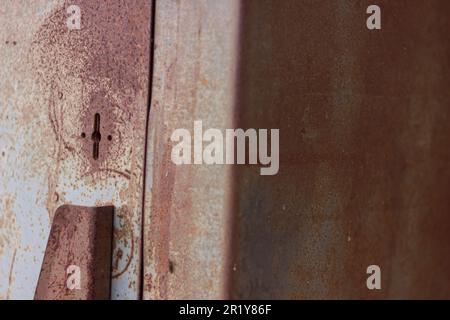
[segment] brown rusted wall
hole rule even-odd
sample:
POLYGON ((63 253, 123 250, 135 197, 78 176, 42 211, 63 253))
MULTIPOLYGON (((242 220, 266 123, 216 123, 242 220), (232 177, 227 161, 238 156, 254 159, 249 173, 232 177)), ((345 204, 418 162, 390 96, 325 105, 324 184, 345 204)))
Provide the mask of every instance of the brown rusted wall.
POLYGON ((450 147, 449 107, 450 59, 450 2, 443 0, 421 1, 299 1, 295 0, 273 1, 251 0, 242 2, 240 41, 241 49, 237 100, 238 128, 280 128, 280 172, 274 177, 260 176, 258 167, 234 167, 234 254, 230 295, 237 298, 450 298, 450 147), (369 31, 366 27, 366 7, 374 2, 382 9, 382 31, 369 31), (369 291, 366 287, 366 268, 372 264, 380 265, 382 273, 382 290, 369 291))

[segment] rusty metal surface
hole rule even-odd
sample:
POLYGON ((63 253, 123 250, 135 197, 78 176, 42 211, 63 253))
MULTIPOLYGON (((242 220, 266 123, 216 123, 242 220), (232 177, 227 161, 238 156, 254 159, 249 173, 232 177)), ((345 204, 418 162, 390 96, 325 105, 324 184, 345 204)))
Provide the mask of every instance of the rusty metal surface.
POLYGON ((101 206, 112 205, 116 208, 114 222, 112 298, 138 298, 140 294, 141 234, 145 132, 148 107, 148 90, 151 0, 124 1, 120 0, 109 1, 81 0, 76 3, 81 9, 81 30, 68 30, 66 23, 68 16, 66 10, 72 1, 18 1, 6 0, 0 7, 0 54, 1 58, 0 79, 0 222, 0 298, 32 298, 34 293, 54 212, 60 205, 101 206), (93 150, 98 142, 98 157, 93 150), (97 113, 101 121, 95 126, 97 113))
POLYGON ((232 252, 234 256, 230 293, 233 298, 450 298, 450 156, 450 92, 448 88, 450 81, 450 2, 443 0, 421 1, 376 1, 382 9, 382 30, 369 32, 366 27, 366 8, 375 1, 249 1, 242 2, 238 105, 238 128, 280 128, 280 172, 274 177, 260 177, 256 168, 236 167, 233 180, 235 214, 232 252), (381 267, 382 290, 368 290, 366 268, 373 263, 381 267))
POLYGON ((450 4, 445 0, 376 1, 382 8, 382 31, 369 31, 366 27, 366 8, 372 1, 229 0, 157 1, 156 9, 154 65, 150 121, 146 151, 144 147, 147 110, 150 25, 150 1, 78 1, 83 13, 83 29, 73 33, 64 29, 68 1, 32 1, 6 1, 0 8, 0 66, 0 298, 32 298, 55 209, 63 204, 116 207, 114 240, 112 298, 138 298, 142 284, 144 299, 195 298, 450 298, 450 217, 450 151, 449 102, 450 49, 449 28, 450 4), (194 119, 211 128, 280 128, 280 170, 277 176, 260 176, 258 166, 176 166, 170 161, 172 131, 177 128, 192 128, 194 119), (383 290, 369 292, 365 285, 367 265, 381 265, 383 290), (141 227, 143 231, 143 278, 140 277, 141 227), (147 157, 144 200, 144 151, 147 157))
POLYGON ((36 300, 102 300, 110 298, 111 275, 111 262, 114 206, 97 208, 65 205, 57 209, 55 213, 35 295, 36 300), (73 280, 73 287, 70 277, 80 277, 73 280), (80 268, 72 271, 70 267, 80 268), (80 280, 79 287, 76 282, 80 280))
POLYGON ((450 5, 446 0, 420 1, 376 1, 382 8, 382 31, 369 31, 366 27, 366 8, 373 2, 365 1, 250 0, 239 2, 205 1, 161 1, 156 6, 156 51, 148 158, 154 162, 147 167, 144 250, 144 298, 450 298, 450 219, 449 215, 450 163, 449 95, 450 55, 449 27, 450 5), (258 166, 174 166, 170 160, 170 135, 175 128, 192 128, 193 120, 203 120, 207 127, 280 128, 280 170, 277 176, 260 176, 258 166), (378 264, 382 271, 382 290, 369 291, 366 287, 366 267, 378 264))
POLYGON ((170 157, 173 144, 169 139, 175 128, 187 128, 192 130, 194 120, 201 119, 205 127, 228 128, 232 125, 232 111, 234 101, 235 49, 239 16, 238 1, 156 1, 155 16, 155 43, 152 97, 147 155, 144 231, 144 299, 186 299, 221 298, 225 296, 226 284, 226 253, 229 241, 228 222, 228 207, 230 166, 174 166, 170 157))

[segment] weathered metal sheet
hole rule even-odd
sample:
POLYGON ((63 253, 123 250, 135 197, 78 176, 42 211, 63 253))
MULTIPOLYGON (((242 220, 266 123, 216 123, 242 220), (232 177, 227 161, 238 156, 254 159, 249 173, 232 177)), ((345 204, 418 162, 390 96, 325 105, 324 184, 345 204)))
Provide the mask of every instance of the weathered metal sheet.
POLYGON ((450 216, 450 148, 449 110, 450 56, 449 26, 450 4, 445 0, 419 1, 376 1, 382 9, 382 30, 368 30, 366 9, 374 1, 347 1, 249 0, 238 3, 229 1, 160 1, 156 8, 156 51, 148 158, 154 162, 147 167, 144 262, 144 298, 450 298, 450 216), (175 128, 192 128, 193 120, 202 120, 209 128, 280 128, 280 172, 274 176, 260 176, 258 166, 175 166, 170 161, 171 144, 169 138, 175 128), (367 290, 367 266, 380 265, 382 274, 382 290, 367 290))
POLYGON ((141 233, 145 132, 148 107, 148 88, 151 2, 146 0, 126 1, 107 1, 81 0, 76 3, 81 12, 81 30, 71 30, 67 26, 69 1, 15 1, 7 0, 0 7, 0 21, 2 26, 0 34, 0 153, 0 298, 33 298, 48 236, 56 208, 65 204, 85 206, 103 206, 112 205, 116 208, 114 238, 112 298, 138 298, 140 293, 141 233), (97 113, 101 118, 96 125, 97 113))
POLYGON ((233 240, 233 277, 230 290, 232 298, 450 298, 450 149, 450 92, 448 88, 450 81, 450 2, 443 0, 409 1, 255 1, 242 1, 238 105, 239 127, 280 128, 280 172, 274 177, 260 177, 257 168, 236 167, 233 182, 235 212, 233 240), (381 7, 382 30, 366 29, 367 7, 375 3, 381 7), (368 265, 378 265, 381 269, 381 290, 367 290, 368 265))
POLYGON ((114 207, 84 207, 65 205, 57 209, 53 221, 35 295, 35 300, 105 300, 110 298, 111 276, 111 261, 114 207))
POLYGON ((138 298, 142 283, 144 298, 449 298, 450 201, 449 98, 450 50, 449 27, 450 5, 447 0, 413 1, 376 1, 382 8, 382 30, 366 30, 366 8, 372 1, 224 0, 159 1, 156 7, 155 52, 150 123, 145 151, 145 123, 147 109, 150 26, 150 1, 78 1, 82 14, 82 30, 68 31, 66 25, 68 1, 6 1, 0 8, 0 205, 0 298, 32 298, 55 209, 64 204, 91 206, 116 206, 112 298, 138 298), (260 176, 258 166, 176 166, 170 161, 172 131, 177 128, 192 128, 194 119, 211 128, 280 128, 280 170, 277 176, 260 176), (369 291, 366 287, 366 266, 378 264, 382 271, 382 291, 369 291), (144 231, 144 278, 140 278, 141 227, 144 231), (147 155, 145 199, 143 193, 144 151, 147 155), (141 222, 143 200, 145 212, 141 222))
POLYGON ((234 104, 234 79, 235 75, 237 34, 239 18, 238 1, 175 1, 156 1, 155 16, 155 44, 152 95, 147 155, 144 237, 144 299, 181 299, 224 298, 226 291, 226 268, 229 237, 228 223, 229 203, 230 167, 193 165, 176 167, 170 159, 173 143, 169 140, 175 128, 186 128, 192 130, 194 120, 202 120, 204 126, 222 129, 232 127, 232 111, 234 104))

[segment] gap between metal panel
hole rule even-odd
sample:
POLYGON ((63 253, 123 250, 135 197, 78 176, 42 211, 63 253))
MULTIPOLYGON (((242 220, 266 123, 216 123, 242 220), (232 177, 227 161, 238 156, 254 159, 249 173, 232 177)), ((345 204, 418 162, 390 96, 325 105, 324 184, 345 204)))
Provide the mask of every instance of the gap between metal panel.
POLYGON ((148 134, 150 119, 149 120, 152 100, 152 92, 154 64, 154 56, 155 28, 155 20, 156 6, 157 0, 152 0, 151 3, 150 33, 149 52, 150 56, 149 61, 149 71, 148 92, 147 111, 146 118, 144 150, 143 181, 143 188, 141 220, 141 241, 140 258, 139 293, 138 295, 140 300, 143 300, 144 288, 144 254, 145 216, 146 179, 147 173, 147 160, 148 134))

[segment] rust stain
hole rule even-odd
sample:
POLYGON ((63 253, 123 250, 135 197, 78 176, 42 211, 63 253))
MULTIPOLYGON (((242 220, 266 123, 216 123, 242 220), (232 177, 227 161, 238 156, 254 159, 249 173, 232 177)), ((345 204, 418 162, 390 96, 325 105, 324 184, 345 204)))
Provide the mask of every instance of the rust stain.
POLYGON ((9 300, 11 299, 11 294, 12 284, 14 279, 13 277, 13 273, 16 256, 17 249, 15 249, 13 254, 9 271, 8 280, 8 290, 6 299, 9 300))
POLYGON ((167 279, 169 271, 170 218, 170 215, 172 203, 171 199, 173 192, 175 178, 176 168, 170 159, 170 148, 165 147, 172 144, 167 141, 167 145, 162 147, 164 155, 156 168, 155 172, 159 172, 155 176, 155 186, 157 186, 155 191, 153 205, 151 210, 153 218, 152 229, 155 231, 151 233, 151 239, 152 243, 155 248, 155 255, 150 255, 148 259, 154 259, 157 263, 157 275, 152 288, 160 299, 168 299, 167 286, 167 279))
POLYGON ((130 266, 134 255, 135 249, 135 236, 132 224, 130 219, 130 215, 127 207, 123 207, 120 211, 119 218, 121 222, 120 228, 114 228, 114 238, 115 240, 113 244, 114 260, 112 271, 112 278, 117 278, 126 272, 130 266), (121 246, 130 248, 130 254, 125 256, 123 250, 119 247, 121 246))
POLYGON ((3 209, 0 216, 0 256, 3 256, 6 248, 14 248, 17 244, 18 239, 20 239, 20 231, 18 227, 15 215, 13 211, 13 199, 11 196, 7 196, 2 199, 3 209))
MULTIPOLYGON (((132 229, 128 232, 122 232, 115 229, 114 231, 115 241, 114 243, 122 241, 129 241, 130 245, 130 250, 131 254, 125 257, 125 263, 123 267, 122 259, 124 259, 123 250, 119 248, 115 243, 113 252, 114 251, 116 252, 114 256, 115 260, 114 259, 112 278, 118 278, 128 270, 132 261, 134 253, 134 246, 135 241, 132 229), (118 236, 119 233, 123 236, 118 236)), ((128 245, 128 242, 124 243, 128 245)))
POLYGON ((148 274, 144 276, 144 287, 143 285, 144 291, 150 292, 152 289, 152 284, 153 286, 152 280, 152 276, 148 274))
POLYGON ((92 175, 100 173, 113 174, 119 175, 129 180, 131 179, 131 177, 129 173, 114 169, 108 168, 98 168, 86 172, 81 175, 81 177, 92 176, 92 175))
MULTIPOLYGON (((67 1, 51 13, 35 35, 29 55, 38 84, 47 95, 42 103, 48 106, 48 115, 58 146, 56 155, 57 163, 49 179, 49 189, 54 190, 57 186, 57 176, 61 169, 61 162, 69 156, 82 157, 83 167, 78 170, 86 175, 99 171, 103 171, 121 175, 126 178, 131 177, 122 168, 130 163, 114 163, 114 159, 123 159, 129 152, 133 153, 133 144, 143 142, 145 134, 145 117, 138 116, 145 113, 145 106, 140 106, 143 110, 134 110, 133 100, 140 94, 147 91, 147 76, 138 68, 148 62, 149 57, 137 53, 144 52, 143 47, 148 41, 148 29, 141 29, 142 21, 148 21, 148 3, 144 1, 112 1, 107 3, 88 0, 82 0, 76 3, 82 10, 82 30, 69 31, 66 25, 66 7, 72 3, 67 1), (100 115, 99 156, 97 160, 93 156, 93 134, 95 113, 100 115), (74 94, 82 94, 75 98, 74 94)), ((54 204, 49 198, 47 207, 50 213, 54 211, 54 204)))

